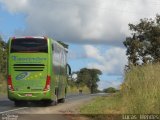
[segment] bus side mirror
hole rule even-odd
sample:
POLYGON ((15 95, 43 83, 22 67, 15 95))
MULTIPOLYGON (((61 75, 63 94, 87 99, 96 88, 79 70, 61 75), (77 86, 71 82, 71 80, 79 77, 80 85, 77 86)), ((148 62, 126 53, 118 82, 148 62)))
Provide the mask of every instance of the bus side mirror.
POLYGON ((67 74, 70 75, 71 75, 71 68, 69 64, 67 64, 67 74))

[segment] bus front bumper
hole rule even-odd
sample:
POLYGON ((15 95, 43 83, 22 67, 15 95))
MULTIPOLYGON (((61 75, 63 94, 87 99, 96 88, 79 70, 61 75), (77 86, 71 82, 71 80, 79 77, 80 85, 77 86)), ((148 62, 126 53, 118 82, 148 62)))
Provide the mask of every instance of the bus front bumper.
POLYGON ((46 91, 36 92, 27 92, 13 91, 8 91, 8 98, 13 101, 19 100, 34 101, 47 100, 51 100, 52 96, 51 98, 51 94, 50 91, 46 91))

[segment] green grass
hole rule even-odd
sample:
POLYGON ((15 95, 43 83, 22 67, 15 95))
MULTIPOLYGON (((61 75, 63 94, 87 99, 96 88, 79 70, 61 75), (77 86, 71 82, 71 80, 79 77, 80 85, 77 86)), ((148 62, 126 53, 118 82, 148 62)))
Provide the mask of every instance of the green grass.
POLYGON ((114 115, 119 114, 121 114, 123 110, 121 106, 122 100, 122 99, 119 93, 115 93, 117 94, 113 94, 108 97, 109 96, 105 96, 97 97, 90 102, 79 108, 80 114, 81 114, 94 120, 101 120, 105 119, 103 120, 109 119, 107 120, 114 119, 113 113, 114 115), (110 114, 112 116, 106 116, 106 114, 110 114))
POLYGON ((97 97, 94 99, 89 103, 84 106, 83 105, 80 109, 80 113, 83 114, 114 114, 112 113, 116 114, 119 114, 121 111, 121 106, 120 108, 121 104, 119 103, 123 102, 120 100, 122 99, 120 95, 116 94, 114 94, 108 97, 108 96, 97 97))

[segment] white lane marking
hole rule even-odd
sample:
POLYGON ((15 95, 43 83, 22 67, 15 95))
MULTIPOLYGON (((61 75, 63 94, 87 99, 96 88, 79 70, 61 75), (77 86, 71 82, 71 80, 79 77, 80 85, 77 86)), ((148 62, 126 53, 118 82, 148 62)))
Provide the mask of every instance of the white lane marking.
POLYGON ((6 111, 0 112, 0 114, 2 114, 15 111, 25 109, 29 107, 24 107, 22 108, 14 109, 6 111))

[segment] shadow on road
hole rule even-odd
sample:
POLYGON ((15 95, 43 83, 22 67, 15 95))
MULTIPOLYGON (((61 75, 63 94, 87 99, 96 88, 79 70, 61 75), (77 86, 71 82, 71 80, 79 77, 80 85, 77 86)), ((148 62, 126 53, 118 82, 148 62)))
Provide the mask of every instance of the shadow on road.
POLYGON ((7 100, 0 100, 0 107, 1 107, 14 106, 14 102, 7 100))
POLYGON ((56 104, 46 104, 43 102, 26 102, 20 103, 16 106, 13 101, 7 100, 0 100, 0 108, 3 107, 44 107, 53 106, 56 104))

